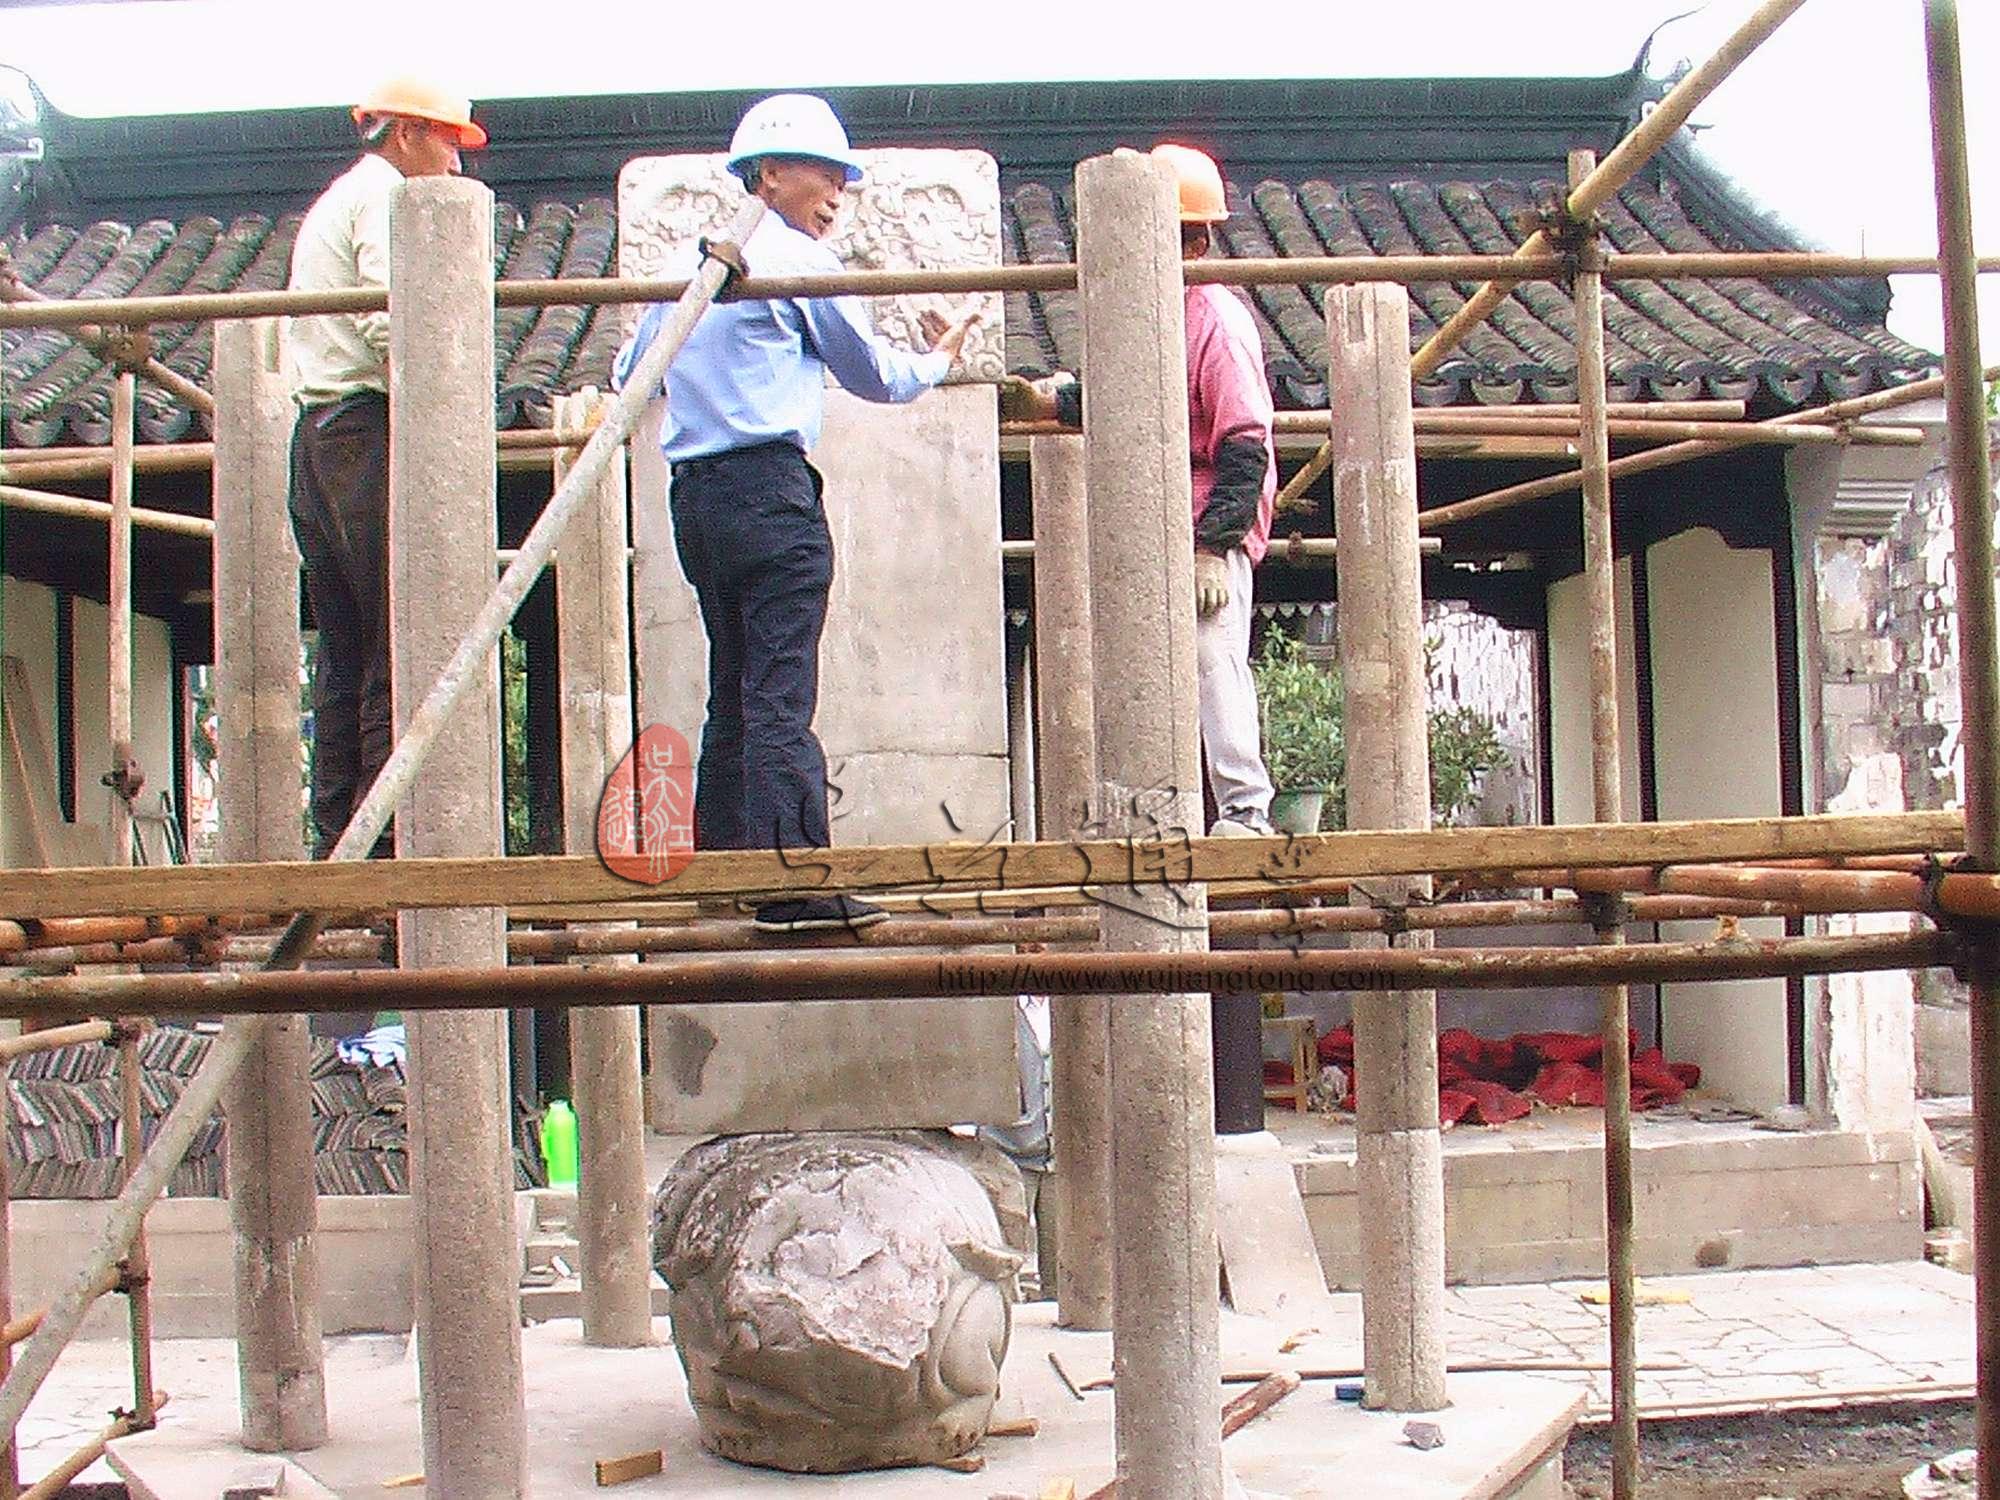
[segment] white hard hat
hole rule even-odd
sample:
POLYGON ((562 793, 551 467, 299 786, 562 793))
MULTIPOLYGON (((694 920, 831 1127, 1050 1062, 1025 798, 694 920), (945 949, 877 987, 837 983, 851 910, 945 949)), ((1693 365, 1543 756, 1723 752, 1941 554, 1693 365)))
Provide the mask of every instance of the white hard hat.
POLYGON ((753 105, 743 116, 732 137, 727 164, 730 171, 741 177, 747 165, 768 156, 806 157, 841 166, 850 185, 861 181, 864 173, 852 154, 844 127, 825 100, 813 95, 792 93, 772 96, 753 105))

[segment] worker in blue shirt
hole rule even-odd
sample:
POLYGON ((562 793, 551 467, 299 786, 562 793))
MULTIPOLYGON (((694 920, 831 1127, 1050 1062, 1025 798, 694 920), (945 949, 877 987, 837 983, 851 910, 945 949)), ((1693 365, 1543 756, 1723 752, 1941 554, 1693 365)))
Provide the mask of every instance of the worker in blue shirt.
MULTIPOLYGON (((877 336, 858 297, 722 302, 704 314, 668 371, 662 448, 670 469, 669 502, 680 563, 698 597, 709 644, 709 698, 697 769, 696 840, 698 848, 815 848, 830 844, 826 762, 812 725, 818 693, 818 653, 833 576, 832 542, 821 501, 822 479, 806 457, 821 432, 826 373, 859 397, 878 402, 908 402, 941 381, 956 362, 975 316, 950 323, 933 312, 922 317, 929 353, 907 354, 877 336)), ((752 276, 831 272, 843 267, 825 239, 837 221, 847 189, 863 177, 839 120, 823 99, 783 93, 747 110, 733 135, 727 166, 770 208, 742 250, 752 276)), ((884 918, 881 908, 850 896, 766 901, 754 913, 760 931, 797 932, 869 925, 884 918)), ((614 363, 613 383, 622 384, 662 325, 667 308, 650 308, 614 363)))

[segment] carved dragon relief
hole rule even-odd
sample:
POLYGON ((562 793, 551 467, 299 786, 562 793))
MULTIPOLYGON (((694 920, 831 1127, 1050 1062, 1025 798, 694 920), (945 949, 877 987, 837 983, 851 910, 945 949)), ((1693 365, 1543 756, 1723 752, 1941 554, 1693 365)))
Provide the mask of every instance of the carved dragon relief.
MULTIPOLYGON (((855 153, 868 173, 828 242, 844 263, 855 269, 948 269, 1001 263, 1001 228, 997 164, 987 153, 963 150, 882 149, 855 153)), ((722 154, 635 158, 619 176, 619 271, 622 276, 656 278, 685 273, 689 251, 702 234, 716 233, 740 207, 744 189, 726 170, 722 154)), ((984 321, 969 336, 953 382, 991 382, 1005 374, 1003 300, 997 292, 970 299, 940 294, 910 294, 871 299, 877 328, 899 348, 926 348, 917 331, 920 312, 930 309, 952 318, 976 301, 984 321)), ((641 309, 633 307, 627 317, 635 322, 641 309)))

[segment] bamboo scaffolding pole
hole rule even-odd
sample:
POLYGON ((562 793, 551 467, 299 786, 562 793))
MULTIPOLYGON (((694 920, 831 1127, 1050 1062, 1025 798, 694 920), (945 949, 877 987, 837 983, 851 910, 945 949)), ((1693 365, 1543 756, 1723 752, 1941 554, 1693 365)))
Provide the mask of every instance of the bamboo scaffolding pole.
MULTIPOLYGON (((1697 107, 1759 45, 1801 5, 1804 0, 1766 0, 1707 61, 1681 79, 1639 124, 1587 178, 1573 184, 1564 206, 1567 222, 1587 225, 1599 207, 1612 196, 1667 142, 1697 107)), ((1411 358, 1411 376, 1419 381, 1431 376, 1470 331, 1486 320, 1511 291, 1515 279, 1496 276, 1477 291, 1411 358)), ((1286 509, 1324 472, 1333 454, 1327 442, 1280 490, 1277 505, 1286 509)), ((1516 259, 1524 261, 1549 255, 1558 248, 1546 229, 1535 229, 1514 252, 1516 259)))
MULTIPOLYGON (((115 503, 4 484, 0 484, 0 507, 118 524, 119 508, 115 503)), ((215 523, 208 517, 129 506, 129 500, 122 512, 128 525, 205 540, 213 539, 215 523)))
MULTIPOLYGON (((13 1313, 11 1235, 11 1187, 5 1151, 0 1151, 0 1319, 6 1319, 6 1327, 13 1327, 13 1313)), ((17 1446, 14 1433, 0 1434, 0 1500, 17 1500, 21 1489, 17 1446)), ((0 1380, 4 1378, 11 1366, 13 1341, 4 1340, 5 1329, 0 1329, 0 1380)))
MULTIPOLYGON (((107 477, 111 465, 108 453, 102 449, 75 446, 42 450, 17 448, 0 450, 0 482, 28 484, 87 480, 107 477)), ((503 468, 533 468, 559 450, 577 447, 585 440, 586 434, 556 434, 534 429, 512 429, 496 434, 496 460, 503 468)), ((141 445, 134 452, 135 472, 151 474, 207 472, 213 467, 213 445, 205 442, 141 445)))
MULTIPOLYGON (((1293 567, 1304 567, 1333 560, 1339 554, 1337 537, 1306 537, 1295 533, 1288 537, 1273 537, 1265 561, 1293 567)), ((1002 563, 1032 563, 1036 555, 1036 543, 1032 540, 1003 540, 1001 544, 1002 563)), ((1418 549, 1425 555, 1436 555, 1442 552, 1442 541, 1437 538, 1421 538, 1418 549)))
POLYGON ((1523 872, 1563 875, 1547 883, 1589 893, 1635 891, 1674 895, 1767 900, 1810 914, 1838 914, 1860 912, 1907 912, 1978 921, 2000 920, 2000 881, 1981 872, 1945 873, 1933 877, 1892 871, 1790 869, 1761 866, 1715 866, 1691 865, 1616 871, 1564 872, 1523 872))
MULTIPOLYGON (((122 916, 54 917, 25 924, 0 920, 0 955, 44 952, 69 946, 137 945, 155 939, 176 938, 193 951, 235 933, 270 932, 286 926, 290 917, 242 911, 208 916, 122 916)), ((893 914, 920 917, 960 915, 991 916, 1050 908, 1101 907, 1105 895, 1076 887, 1028 886, 999 891, 962 890, 881 895, 880 903, 893 914)), ((532 903, 510 908, 509 917, 518 922, 634 920, 646 925, 702 922, 732 911, 737 903, 727 897, 702 900, 643 900, 590 904, 532 903)), ((1347 879, 1266 880, 1217 881, 1211 885, 1211 905, 1295 905, 1326 897, 1346 897, 1350 883, 1347 879)), ((387 916, 356 911, 329 917, 328 930, 367 925, 387 916)))
POLYGON ((142 1420, 138 1412, 121 1414, 99 1434, 56 1468, 22 1493, 21 1500, 55 1500, 66 1492, 74 1479, 102 1457, 111 1443, 121 1438, 150 1428, 158 1410, 166 1405, 169 1399, 166 1391, 156 1393, 152 1412, 142 1420))
MULTIPOLYGON (((46 1313, 45 1308, 12 1319, 0 1327, 0 1349, 9 1349, 31 1336, 41 1325, 46 1313)), ((123 1280, 122 1273, 115 1268, 106 1272, 94 1283, 96 1296, 100 1297, 120 1289, 123 1280)))
MULTIPOLYGON (((1525 255, 1517 250, 1513 255, 1454 255, 1237 258, 1190 263, 1188 283, 1248 286, 1282 284, 1319 286, 1389 281, 1409 283, 1476 280, 1488 276, 1507 287, 1525 280, 1559 279, 1567 269, 1560 255, 1545 251, 1525 255)), ((1939 272, 1938 259, 1926 256, 1866 256, 1800 251, 1701 251, 1607 254, 1606 281, 1694 279, 1850 279, 1939 272)), ((1981 274, 2000 272, 2000 257, 1987 256, 1975 262, 1981 274)))
MULTIPOLYGON (((422 703, 332 853, 320 869, 350 869, 364 860, 419 767, 444 719, 490 657, 500 634, 553 554, 556 540, 617 453, 695 323, 720 288, 726 272, 721 261, 705 261, 694 286, 681 300, 659 336, 525 539, 520 557, 511 565, 422 703)), ((266 1022, 255 1017, 225 1026, 111 1207, 92 1254, 51 1307, 43 1325, 22 1347, 19 1360, 0 1384, 0 1434, 11 1432, 88 1309, 91 1286, 104 1269, 122 1259, 148 1210, 217 1106, 224 1090, 264 1035, 266 1022)), ((289 978, 324 926, 331 909, 302 910, 287 927, 266 966, 265 977, 289 978)), ((765 210, 761 200, 752 200, 733 221, 727 235, 736 244, 745 242, 765 210)))
MULTIPOLYGON (((138 1428, 151 1427, 157 1407, 152 1368, 152 1315, 150 1295, 150 1259, 143 1217, 124 1256, 120 1281, 128 1302, 134 1394, 133 1415, 138 1428)), ((121 1152, 125 1184, 137 1173, 145 1152, 143 1072, 139 1050, 141 1030, 137 1023, 123 1023, 118 1041, 121 1094, 121 1152)))
MULTIPOLYGON (((1952 507, 1963 756, 1961 788, 1966 820, 1966 855, 1974 869, 2000 869, 2000 601, 1996 601, 1993 486, 1982 374, 1960 39, 1956 0, 1926 0, 1925 27, 1939 250, 1944 267, 1943 288, 1947 460, 1952 507)), ((1974 1236, 1977 1490, 1980 1500, 2000 1500, 2000 1231, 2000 1016, 2000 953, 1990 926, 1970 948, 1971 1093, 1974 1103, 1974 1221, 1984 1227, 1974 1236)))
MULTIPOLYGON (((1803 4, 1803 0, 1766 0, 1709 59, 1678 82, 1619 144, 1580 181, 1574 181, 1563 209, 1571 223, 1585 224, 1678 130, 1695 110, 1748 56, 1803 4)), ((1412 359, 1412 375, 1419 380, 1431 375, 1470 330, 1484 321, 1505 297, 1509 287, 1496 281, 1482 288, 1418 350, 1412 359)), ((1547 232, 1538 229, 1525 240, 1515 254, 1524 258, 1556 248, 1547 232)))
MULTIPOLYGON (((1926 853, 1959 846, 1964 831, 1960 815, 1949 811, 1635 823, 1343 832, 1258 839, 1187 837, 1168 829, 1158 837, 1026 843, 847 846, 815 850, 695 852, 671 886, 678 899, 763 897, 802 891, 816 894, 902 892, 917 897, 1058 887, 1102 893, 1232 880, 1275 893, 1310 881, 1398 874, 1434 875, 1888 853, 1926 853)), ((598 902, 626 902, 636 890, 591 855, 157 866, 138 871, 106 866, 0 871, 0 912, 15 918, 181 915, 271 908, 325 914, 481 905, 586 907, 598 902)))
MULTIPOLYGON (((28 484, 107 477, 111 464, 109 452, 104 447, 73 445, 47 448, 0 448, 0 481, 28 484)), ((164 444, 145 444, 135 447, 133 458, 135 473, 203 472, 211 467, 213 445, 205 441, 164 444)))
MULTIPOLYGON (((644 1004, 692 1005, 1037 993, 1147 994, 1201 991, 1475 989, 1708 981, 1942 966, 1961 958, 1963 941, 1947 931, 1833 937, 1724 939, 1577 948, 1566 946, 1421 949, 948 954, 833 952, 684 957, 673 963, 592 969, 556 964, 512 967, 90 975, 0 980, 0 1018, 32 1013, 60 1018, 118 1008, 168 1016, 253 1017, 280 1013, 385 1009, 462 1010, 644 1004)), ((0 1432, 9 1415, 0 1404, 0 1432)))
MULTIPOLYGON (((1618 418, 1713 421, 1740 421, 1747 416, 1747 403, 1740 399, 1707 399, 1607 402, 1607 416, 1618 418)), ((1514 420, 1564 418, 1574 425, 1580 421, 1580 406, 1576 403, 1538 402, 1523 406, 1453 406, 1416 409, 1412 415, 1419 432, 1426 426, 1447 425, 1455 421, 1514 420)), ((1279 431, 1318 434, 1327 430, 1331 413, 1322 410, 1277 412, 1275 422, 1279 431)))
MULTIPOLYGON (((744 922, 699 922, 652 928, 510 932, 505 941, 510 962, 555 961, 581 957, 688 952, 783 952, 842 948, 893 949, 994 944, 1082 945, 1096 941, 1101 930, 1095 915, 1051 917, 905 918, 853 932, 775 938, 744 922)), ((1364 908, 1313 907, 1211 912, 1210 936, 1295 938, 1324 933, 1467 929, 1580 924, 1590 921, 1594 905, 1577 899, 1460 902, 1417 908, 1393 916, 1364 908)), ((105 964, 183 964, 202 967, 267 960, 276 947, 273 937, 238 937, 221 945, 199 938, 166 937, 130 942, 53 946, 24 953, 24 966, 52 970, 105 964)), ((1628 902, 1630 922, 1698 920, 1717 917, 1790 917, 1832 908, 1765 899, 1659 894, 1628 902)), ((313 960, 354 962, 390 961, 394 951, 389 939, 377 933, 323 932, 308 955, 313 960)), ((64 1041, 97 1041, 94 1023, 64 1041)), ((1914 905, 1863 909, 1919 910, 1914 905)))
POLYGON ((115 1042, 119 1034, 119 1027, 112 1022, 91 1021, 74 1025, 47 1028, 13 1037, 0 1038, 0 1064, 8 1063, 18 1058, 74 1044, 115 1042))
POLYGON ((120 371, 114 384, 112 405, 107 624, 107 732, 110 744, 108 785, 112 791, 109 822, 113 863, 123 865, 131 862, 134 780, 138 771, 133 742, 132 699, 132 617, 131 584, 133 475, 132 465, 137 378, 129 371, 120 371))
MULTIPOLYGON (((69 301, 0 302, 0 328, 88 328, 104 322, 125 325, 386 311, 388 294, 380 287, 306 291, 219 292, 69 301)), ((1539 249, 1533 253, 1218 259, 1188 264, 1187 283, 1250 286, 1472 281, 1490 277, 1498 285, 1560 278, 1567 270, 1562 257, 1539 249)), ((743 279, 731 292, 739 300, 925 293, 954 294, 1075 291, 1078 279, 1073 262, 899 271, 863 270, 743 279)), ((1633 253, 1608 258, 1605 274, 1608 280, 1865 278, 1938 272, 1937 259, 1923 256, 1841 256, 1814 251, 1633 253)), ((690 286, 685 279, 582 278, 506 280, 495 285, 497 307, 594 306, 673 301, 690 286)), ((206 412, 207 392, 162 367, 145 374, 206 412)), ((1981 274, 2000 272, 2000 256, 1975 261, 1981 274)))
MULTIPOLYGON (((148 355, 134 367, 150 381, 203 414, 214 415, 215 405, 212 395, 196 383, 148 355)), ((14 309, 30 307, 90 308, 91 303, 49 298, 27 286, 14 271, 4 252, 0 249, 0 317, 14 309)), ((103 319, 88 319, 67 325, 75 338, 94 354, 106 360, 114 358, 111 334, 103 319)))
MULTIPOLYGON (((1622 440, 1669 441, 1702 440, 1783 444, 1828 444, 1857 443, 1882 446, 1919 446, 1923 440, 1923 429, 1912 426, 1882 426, 1860 429, 1805 425, 1739 424, 1731 421, 1690 418, 1672 419, 1635 415, 1618 417, 1609 422, 1609 436, 1622 440)), ((1541 436, 1575 439, 1580 434, 1577 418, 1560 413, 1546 414, 1535 408, 1439 408, 1415 415, 1415 431, 1422 437, 1541 436)), ((1280 437, 1312 437, 1326 433, 1329 419, 1322 413, 1285 412, 1277 414, 1273 432, 1280 437)), ((1001 422, 1002 437, 1079 436, 1081 430, 1047 420, 1001 422)))
MULTIPOLYGON (((1610 464, 1610 474, 1617 478, 1650 471, 1728 451, 1739 445, 1756 425, 1779 427, 1803 423, 1852 421, 1871 414, 1943 394, 1946 378, 1937 375, 1898 387, 1780 416, 1762 424, 1749 424, 1725 441, 1683 443, 1618 458, 1610 464)), ((1422 512, 1419 524, 1428 531, 1576 489, 1581 482, 1581 469, 1513 485, 1422 512)), ((2000 364, 1986 368, 1984 378, 2000 377, 2000 364)))
MULTIPOLYGON (((1599 243, 1593 231, 1580 250, 1574 293, 1583 483, 1582 525, 1588 623, 1591 753, 1594 818, 1604 824, 1623 820, 1615 552, 1606 406, 1603 299, 1599 243)), ((1612 982, 1601 993, 1606 1256, 1612 1420, 1612 1479, 1614 1500, 1636 1500, 1638 1481, 1633 1165, 1630 1115, 1629 990, 1612 982)), ((1568 167, 1574 205, 1600 171, 1593 151, 1570 152, 1568 167)), ((1597 941, 1613 952, 1625 939, 1623 920, 1603 913, 1595 924, 1597 941)), ((1589 224, 1588 208, 1576 216, 1581 224, 1589 224)), ((1643 158, 1626 156, 1632 168, 1643 158)))

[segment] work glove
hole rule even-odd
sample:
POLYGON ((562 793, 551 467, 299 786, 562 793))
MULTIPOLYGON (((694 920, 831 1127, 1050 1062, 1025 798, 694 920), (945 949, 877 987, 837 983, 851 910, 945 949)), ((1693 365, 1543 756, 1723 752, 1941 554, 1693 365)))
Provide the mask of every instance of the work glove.
POLYGON ((1198 617, 1207 617, 1221 610, 1229 601, 1226 560, 1221 556, 1203 552, 1195 552, 1194 559, 1195 596, 1198 617))

